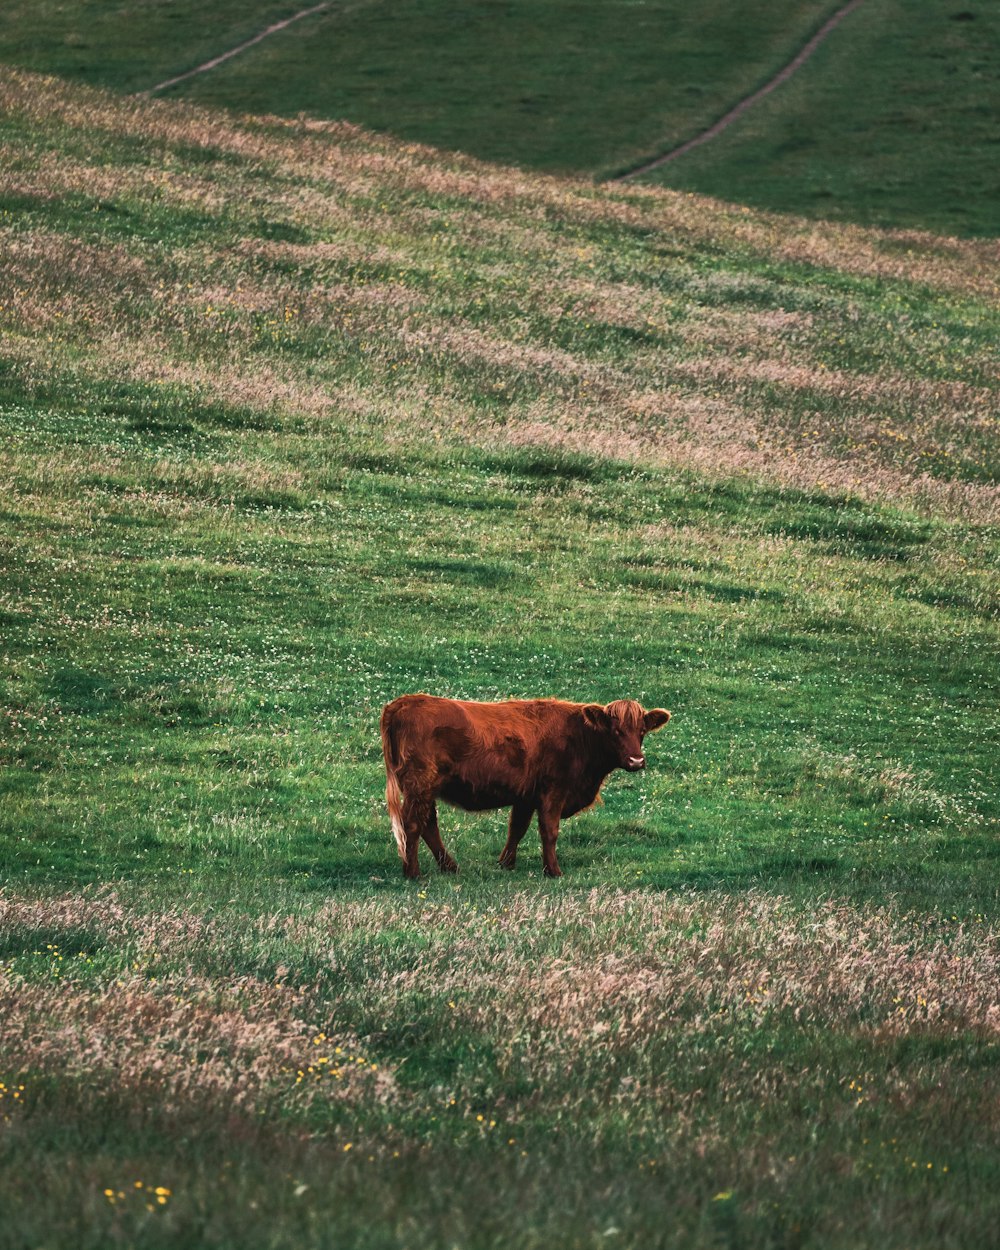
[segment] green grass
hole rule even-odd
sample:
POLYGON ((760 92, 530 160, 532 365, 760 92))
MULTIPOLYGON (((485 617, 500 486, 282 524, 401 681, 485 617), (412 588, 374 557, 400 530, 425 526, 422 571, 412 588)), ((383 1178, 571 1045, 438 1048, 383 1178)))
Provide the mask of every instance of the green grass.
MULTIPOLYGON (((238 432, 240 457, 274 459, 277 448, 308 477, 298 488, 244 490, 196 477, 197 464, 226 463, 216 415, 189 405, 183 434, 176 418, 149 429, 149 395, 138 392, 112 416, 73 403, 74 455, 105 448, 132 429, 147 455, 131 450, 114 472, 84 476, 75 505, 89 519, 52 528, 48 517, 10 513, 8 690, 17 707, 7 786, 3 869, 11 881, 93 880, 195 870, 224 876, 263 856, 277 877, 346 885, 393 866, 381 811, 379 708, 400 691, 428 688, 456 697, 499 698, 549 691, 580 700, 628 695, 673 707, 677 718, 654 746, 655 776, 613 783, 606 811, 571 825, 565 834, 578 881, 738 887, 767 881, 780 890, 821 888, 862 898, 901 892, 907 901, 968 914, 995 906, 996 806, 988 782, 997 680, 992 603, 985 617, 940 578, 938 552, 972 550, 972 538, 894 511, 748 486, 709 486, 685 476, 529 453, 407 451, 371 464, 343 438, 333 465, 326 436, 272 427, 238 432), (165 483, 156 467, 165 426, 170 454, 190 467, 165 483), (145 502, 165 492, 192 515, 158 520, 145 502), (665 523, 679 532, 652 548, 635 533, 665 523), (898 784, 879 780, 883 770, 914 774, 898 784), (798 577, 804 560, 815 570, 803 586, 798 577)), ((6 433, 23 456, 51 454, 62 413, 23 402, 8 408, 6 433)), ((478 875, 492 862, 499 821, 448 818, 462 859, 478 875)))
MULTIPOLYGON (((826 11, 822 0, 785 0, 780 4, 690 6, 671 0, 635 5, 604 0, 455 4, 442 0, 411 3, 338 4, 283 31, 210 73, 171 89, 191 99, 245 111, 346 118, 402 137, 495 160, 539 168, 598 172, 640 158, 665 136, 710 122, 718 100, 728 98, 789 54, 826 11)), ((126 22, 107 6, 78 0, 71 4, 18 5, 0 28, 0 60, 126 91, 141 90, 189 69, 306 5, 267 3, 204 9, 190 2, 129 7, 126 22)))
POLYGON ((369 889, 367 899, 338 894, 321 906, 272 887, 265 912, 257 890, 226 900, 195 892, 154 913, 107 894, 12 908, 7 917, 5 1042, 9 1055, 44 1054, 51 1070, 27 1072, 0 1088, 5 1128, 0 1183, 14 1244, 219 1246, 511 1244, 596 1245, 611 1235, 630 1245, 864 1245, 989 1245, 994 1217, 996 1049, 985 1022, 990 987, 980 985, 979 1022, 928 1015, 927 996, 948 968, 989 980, 993 935, 945 922, 932 926, 816 903, 802 909, 749 893, 741 901, 604 891, 598 896, 434 880, 418 893, 369 889), (17 1180, 26 1170, 50 1197, 46 1207, 17 1180), (38 1011, 60 1041, 37 1040, 38 1011))
POLYGON ((144 90, 169 77, 181 73, 254 36, 266 26, 290 16, 307 5, 272 3, 241 4, 228 0, 201 8, 187 0, 123 5, 113 9, 99 0, 78 0, 70 5, 51 0, 32 5, 14 0, 0 19, 0 45, 4 61, 40 72, 52 73, 91 84, 129 92, 144 90))
MULTIPOLYGON (((673 0, 604 0, 455 4, 441 0, 391 4, 343 3, 301 21, 209 72, 170 88, 172 93, 243 112, 343 118, 411 140, 523 167, 604 177, 627 170, 701 132, 778 71, 838 6, 822 0, 686 4, 673 0)), ((722 136, 650 177, 654 182, 781 211, 976 237, 1000 234, 993 118, 1000 89, 1000 19, 988 5, 968 10, 941 0, 920 4, 881 0, 852 14, 802 70, 722 136)), ((126 92, 142 91, 198 65, 305 6, 267 2, 200 6, 187 1, 110 6, 90 0, 15 0, 0 18, 0 61, 126 92)))
POLYGON ((795 226, 671 193, 554 183, 417 151, 348 128, 233 120, 188 106, 133 103, 12 73, 0 87, 6 197, 0 205, 0 435, 5 449, 0 507, 0 1191, 6 1242, 17 1247, 551 1246, 986 1247, 997 1221, 998 802, 994 782, 1000 608, 996 312, 980 245, 795 226), (404 883, 385 811, 377 716, 388 698, 417 688, 458 697, 639 698, 674 715, 648 743, 649 771, 610 778, 603 806, 564 824, 559 882, 545 880, 533 832, 514 874, 497 867, 505 815, 440 814, 461 875, 404 883))
POLYGON ((1000 176, 994 120, 1000 99, 1000 14, 993 5, 960 6, 941 0, 917 4, 892 1, 864 5, 850 15, 801 72, 750 111, 722 135, 651 176, 655 182, 780 211, 888 226, 917 227, 960 236, 996 236, 1000 231, 1000 176))

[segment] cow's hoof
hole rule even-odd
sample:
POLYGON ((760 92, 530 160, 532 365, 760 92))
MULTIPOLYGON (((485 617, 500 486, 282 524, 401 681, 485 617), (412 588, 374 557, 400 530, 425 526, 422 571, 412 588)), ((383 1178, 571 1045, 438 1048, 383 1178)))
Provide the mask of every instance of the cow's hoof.
POLYGON ((508 858, 501 856, 498 862, 500 867, 509 871, 513 871, 516 867, 516 860, 513 858, 508 858))
POLYGON ((442 873, 455 874, 458 872, 458 866, 456 862, 450 858, 439 863, 439 868, 442 873))
POLYGON ((404 876, 406 880, 416 881, 420 880, 421 876, 419 870, 411 871, 404 867, 404 876))
POLYGON ((561 870, 557 867, 553 869, 546 866, 543 871, 545 876, 552 878, 561 877, 563 874, 561 870))

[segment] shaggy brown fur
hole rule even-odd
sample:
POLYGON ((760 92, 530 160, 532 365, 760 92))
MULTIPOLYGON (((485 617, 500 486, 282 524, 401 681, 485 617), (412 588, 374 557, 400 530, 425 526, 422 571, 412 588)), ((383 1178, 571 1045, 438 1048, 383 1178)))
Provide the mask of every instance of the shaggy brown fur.
POLYGON ((438 830, 436 799, 473 812, 511 806, 507 843, 499 859, 502 867, 515 867, 517 848, 535 812, 538 816, 544 870, 549 877, 562 875, 555 854, 560 821, 594 804, 605 779, 616 767, 636 772, 646 766, 641 744, 645 733, 661 728, 671 717, 666 709, 645 710, 634 700, 618 700, 607 705, 573 703, 552 699, 483 703, 458 701, 413 693, 386 704, 380 721, 387 778, 387 804, 406 877, 419 876, 417 849, 422 836, 442 871, 455 872, 458 867, 444 847, 438 830))

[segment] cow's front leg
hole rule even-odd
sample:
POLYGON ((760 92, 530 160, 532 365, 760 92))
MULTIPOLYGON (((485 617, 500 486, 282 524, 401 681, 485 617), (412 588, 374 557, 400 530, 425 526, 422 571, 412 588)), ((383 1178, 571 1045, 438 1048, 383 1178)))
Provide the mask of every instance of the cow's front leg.
POLYGON ((558 798, 548 798, 542 801, 538 808, 539 831, 541 840, 543 868, 546 876, 557 877, 562 875, 556 856, 556 845, 559 829, 559 822, 562 806, 562 800, 560 795, 558 798))
POLYGON ((441 871, 445 873, 455 873, 459 870, 457 864, 446 850, 440 836, 437 815, 436 805, 432 799, 430 806, 430 813, 422 831, 422 836, 426 844, 433 855, 441 871))
POLYGON ((499 859, 499 865, 510 870, 515 868, 518 845, 526 832, 533 814, 533 808, 530 803, 518 802, 513 805, 509 820, 507 841, 499 859))

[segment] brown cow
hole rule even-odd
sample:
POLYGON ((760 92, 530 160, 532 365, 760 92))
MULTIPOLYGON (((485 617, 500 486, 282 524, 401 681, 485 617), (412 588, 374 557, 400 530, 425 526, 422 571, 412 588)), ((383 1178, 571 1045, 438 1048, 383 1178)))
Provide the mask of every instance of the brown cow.
POLYGON ((441 842, 437 820, 436 799, 473 812, 511 806, 507 841, 499 862, 504 868, 515 868, 517 847, 537 811, 544 869, 548 876, 561 876, 555 852, 560 820, 594 805, 606 776, 619 767, 633 772, 645 768, 642 736, 667 724, 671 712, 661 709, 645 711, 637 701, 620 699, 605 706, 546 699, 497 703, 464 702, 417 693, 399 697, 382 709, 381 730, 387 777, 387 803, 406 878, 418 878, 418 842, 422 836, 443 872, 457 872, 457 866, 441 842))

